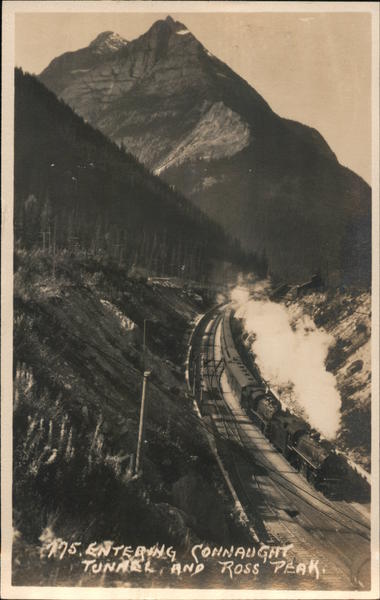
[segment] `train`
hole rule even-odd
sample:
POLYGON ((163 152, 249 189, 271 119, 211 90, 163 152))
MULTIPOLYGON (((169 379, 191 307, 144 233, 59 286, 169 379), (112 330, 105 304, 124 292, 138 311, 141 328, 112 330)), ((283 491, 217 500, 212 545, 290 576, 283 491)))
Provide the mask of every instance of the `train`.
POLYGON ((232 390, 252 422, 259 428, 277 450, 282 453, 291 465, 297 470, 318 490, 331 499, 340 499, 367 502, 370 497, 370 484, 352 468, 343 455, 336 452, 329 441, 325 440, 302 419, 283 408, 282 404, 263 379, 257 366, 253 364, 249 370, 245 365, 236 347, 232 331, 233 310, 228 307, 223 317, 221 333, 221 345, 227 379, 232 390))

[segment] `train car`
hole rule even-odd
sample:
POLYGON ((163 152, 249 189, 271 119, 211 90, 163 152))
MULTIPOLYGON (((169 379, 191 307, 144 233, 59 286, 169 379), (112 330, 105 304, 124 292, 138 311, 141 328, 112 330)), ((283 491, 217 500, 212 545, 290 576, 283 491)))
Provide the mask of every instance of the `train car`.
POLYGON ((350 467, 345 457, 335 452, 332 445, 329 442, 316 439, 311 435, 306 433, 299 436, 296 445, 293 450, 296 458, 297 467, 314 486, 328 497, 336 500, 357 501, 364 502, 369 501, 370 495, 370 484, 362 477, 350 467))
POLYGON ((323 445, 320 441, 315 439, 309 432, 304 432, 299 435, 292 448, 295 465, 302 474, 317 487, 322 483, 323 477, 323 468, 331 453, 331 448, 327 445, 323 445))
POLYGON ((274 398, 270 394, 266 394, 265 396, 258 401, 257 406, 256 413, 258 417, 261 421, 261 428, 264 434, 267 435, 269 434, 269 430, 272 421, 274 417, 281 409, 281 405, 279 401, 274 398))
POLYGON ((222 322, 222 333, 221 337, 222 341, 222 349, 225 360, 227 361, 231 360, 236 362, 238 361, 242 362, 240 356, 237 352, 232 334, 231 325, 231 320, 233 312, 232 309, 228 309, 225 313, 222 322))
POLYGON ((247 403, 252 392, 256 390, 257 386, 256 382, 248 370, 240 361, 229 360, 225 362, 225 369, 229 385, 242 406, 243 406, 247 403))
POLYGON ((268 437, 272 444, 288 459, 293 463, 294 453, 294 446, 296 446, 300 435, 308 430, 308 426, 299 418, 289 413, 278 412, 272 418, 268 432, 268 437))
POLYGON ((371 495, 371 488, 370 483, 348 464, 346 457, 333 451, 331 451, 326 459, 320 467, 316 486, 327 496, 332 499, 339 500, 362 502, 369 502, 371 495))
POLYGON ((259 427, 264 434, 267 435, 269 430, 270 425, 273 418, 281 409, 281 404, 271 393, 267 393, 263 387, 251 393, 251 395, 247 403, 247 413, 255 424, 259 427))
POLYGON ((224 360, 226 374, 229 384, 242 406, 245 406, 251 394, 258 388, 262 389, 262 383, 255 378, 245 365, 242 360, 236 349, 233 338, 231 328, 232 308, 226 311, 222 323, 221 342, 222 352, 224 360))
POLYGON ((265 396, 265 390, 264 386, 259 386, 253 391, 251 393, 249 397, 243 406, 246 410, 248 414, 254 416, 255 412, 256 414, 257 407, 259 400, 265 396))

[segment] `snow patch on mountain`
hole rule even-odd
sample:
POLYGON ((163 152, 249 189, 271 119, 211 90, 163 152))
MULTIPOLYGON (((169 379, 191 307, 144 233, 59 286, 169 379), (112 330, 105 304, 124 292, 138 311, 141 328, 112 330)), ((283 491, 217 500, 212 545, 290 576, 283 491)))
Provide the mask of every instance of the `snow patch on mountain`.
POLYGON ((99 34, 90 44, 90 48, 92 48, 95 53, 100 54, 107 52, 114 52, 119 50, 128 44, 127 40, 123 38, 118 34, 110 31, 106 31, 99 34))

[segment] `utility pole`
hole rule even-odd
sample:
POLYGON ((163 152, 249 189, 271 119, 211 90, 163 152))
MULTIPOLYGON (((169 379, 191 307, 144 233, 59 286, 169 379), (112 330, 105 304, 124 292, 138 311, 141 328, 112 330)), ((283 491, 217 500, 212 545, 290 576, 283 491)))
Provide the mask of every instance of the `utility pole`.
POLYGON ((144 434, 144 427, 145 405, 147 381, 151 373, 150 371, 144 371, 143 379, 142 394, 141 402, 140 417, 138 437, 137 448, 136 453, 135 474, 138 474, 140 470, 140 463, 142 459, 142 446, 144 434))

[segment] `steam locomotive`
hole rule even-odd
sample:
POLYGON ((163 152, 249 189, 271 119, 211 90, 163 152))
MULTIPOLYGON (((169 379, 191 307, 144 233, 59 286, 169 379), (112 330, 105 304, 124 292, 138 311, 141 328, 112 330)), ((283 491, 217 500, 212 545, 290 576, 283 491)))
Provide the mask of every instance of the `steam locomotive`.
POLYGON ((361 501, 368 501, 370 494, 370 487, 367 481, 351 468, 344 456, 335 452, 332 444, 325 440, 321 440, 319 434, 311 429, 307 423, 287 410, 283 410, 280 402, 271 391, 255 365, 251 371, 244 364, 235 346, 231 326, 233 311, 229 308, 225 313, 222 324, 221 343, 227 378, 231 388, 252 421, 295 468, 303 474, 312 485, 330 498, 361 501))

